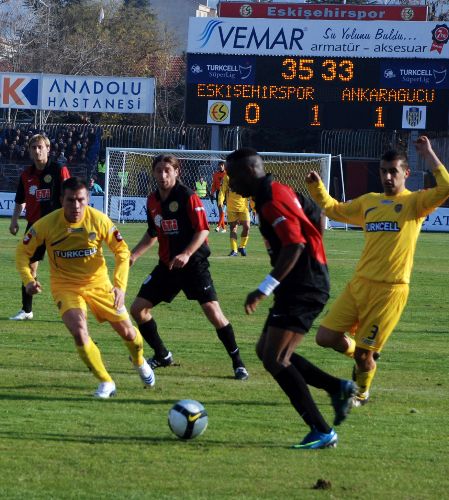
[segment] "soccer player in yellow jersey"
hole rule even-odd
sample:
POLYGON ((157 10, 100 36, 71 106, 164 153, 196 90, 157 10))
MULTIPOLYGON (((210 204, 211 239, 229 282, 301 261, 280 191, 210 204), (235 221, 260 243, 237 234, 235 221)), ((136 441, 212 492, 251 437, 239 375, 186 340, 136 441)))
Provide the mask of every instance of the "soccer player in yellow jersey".
POLYGON ((125 294, 128 278, 130 253, 127 245, 109 217, 88 205, 89 195, 86 183, 77 177, 71 177, 62 183, 62 207, 37 221, 29 230, 22 242, 18 245, 16 255, 16 265, 28 294, 34 295, 41 292, 41 283, 32 275, 29 265, 29 260, 39 245, 45 244, 50 264, 50 281, 53 298, 65 325, 73 337, 79 356, 100 383, 94 396, 105 399, 115 395, 116 389, 115 383, 103 364, 100 351, 90 337, 87 326, 87 305, 99 322, 108 321, 112 327, 123 339, 130 353, 131 359, 145 386, 151 387, 155 384, 154 372, 143 357, 143 341, 140 333, 132 324, 125 306, 125 294), (115 256, 114 286, 110 281, 102 247, 104 241, 115 256))
POLYGON ((243 197, 230 189, 229 184, 229 176, 225 175, 219 192, 217 205, 220 209, 226 201, 227 209, 227 219, 230 229, 230 241, 231 249, 229 256, 233 257, 238 255, 245 256, 247 255, 246 247, 249 239, 250 217, 248 206, 249 198, 243 197), (240 245, 237 244, 238 236, 237 232, 239 223, 243 226, 240 239, 240 245))
POLYGON ((338 202, 328 194, 318 174, 312 170, 307 176, 308 188, 313 198, 324 210, 327 216, 335 220, 361 226, 364 232, 365 244, 353 277, 339 297, 335 301, 319 327, 316 340, 319 345, 332 348, 354 358, 356 363, 354 374, 358 387, 358 392, 353 401, 353 406, 360 406, 368 402, 371 383, 376 371, 376 359, 399 320, 406 304, 409 291, 409 284, 416 244, 424 218, 443 202, 449 195, 449 174, 438 158, 426 136, 420 136, 415 143, 417 151, 427 162, 436 180, 436 187, 411 193, 404 185, 410 174, 407 157, 402 153, 392 149, 383 155, 380 164, 380 177, 385 193, 368 193, 348 202, 338 202), (353 337, 344 335, 345 331, 351 333, 353 337))

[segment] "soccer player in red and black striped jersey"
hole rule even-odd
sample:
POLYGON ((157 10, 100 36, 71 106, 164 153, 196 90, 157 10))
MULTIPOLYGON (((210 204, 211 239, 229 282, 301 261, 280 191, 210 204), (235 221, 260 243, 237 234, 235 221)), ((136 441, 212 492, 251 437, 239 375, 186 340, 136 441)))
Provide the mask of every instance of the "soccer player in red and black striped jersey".
POLYGON ((344 380, 331 376, 294 352, 327 302, 329 295, 329 279, 325 253, 319 226, 319 217, 314 216, 313 211, 307 216, 296 193, 289 187, 272 180, 271 175, 265 173, 262 158, 252 148, 242 148, 231 153, 226 160, 226 168, 232 189, 244 197, 254 197, 259 218, 259 227, 267 246, 273 268, 256 290, 248 295, 245 304, 246 314, 253 313, 260 302, 274 292, 274 301, 256 348, 257 354, 266 369, 273 377, 290 400, 295 409, 311 430, 301 442, 292 447, 302 449, 312 449, 336 446, 338 438, 334 429, 330 427, 321 414, 310 393, 308 385, 323 389, 329 393, 335 412, 334 424, 338 425, 346 418, 356 386, 352 381, 344 380))
MULTIPOLYGON (((48 138, 37 133, 29 140, 29 153, 34 163, 25 169, 20 176, 15 198, 15 205, 9 229, 11 235, 16 235, 19 230, 19 218, 21 213, 25 207, 27 224, 25 232, 38 220, 61 206, 61 186, 63 181, 69 178, 70 174, 66 166, 60 166, 55 162, 49 161, 50 143, 48 138)), ((32 305, 32 295, 27 294, 24 286, 22 284, 22 309, 10 320, 28 320, 33 318, 32 305)), ((37 273, 38 261, 43 259, 45 252, 45 246, 41 245, 30 260, 30 269, 34 278, 37 273)))
POLYGON ((154 350, 154 357, 148 360, 153 368, 168 366, 173 363, 172 353, 166 348, 158 332, 157 326, 152 314, 152 308, 161 302, 170 303, 182 289, 188 300, 198 300, 205 315, 215 328, 218 336, 232 360, 234 377, 239 380, 248 379, 248 373, 241 358, 232 326, 221 309, 209 270, 208 258, 210 254, 207 240, 209 229, 206 213, 199 197, 189 188, 179 181, 180 165, 178 159, 172 155, 159 155, 153 159, 153 172, 157 185, 157 190, 150 194, 147 201, 147 213, 148 229, 131 253, 130 263, 132 264, 157 241, 159 242, 159 262, 143 283, 131 307, 131 313, 137 323, 142 336, 154 350))

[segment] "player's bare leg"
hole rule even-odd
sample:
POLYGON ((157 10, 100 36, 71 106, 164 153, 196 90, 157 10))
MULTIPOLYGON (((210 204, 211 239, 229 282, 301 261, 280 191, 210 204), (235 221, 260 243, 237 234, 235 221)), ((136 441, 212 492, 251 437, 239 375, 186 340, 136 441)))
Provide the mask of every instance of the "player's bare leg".
POLYGON ((62 319, 65 325, 73 337, 79 356, 83 362, 97 379, 100 380, 100 384, 94 395, 99 398, 106 399, 114 395, 116 391, 115 385, 103 362, 100 351, 89 335, 85 312, 83 309, 74 308, 76 309, 70 309, 63 314, 62 319))
POLYGON ((345 333, 343 332, 332 330, 323 326, 320 326, 317 332, 316 337, 316 343, 323 347, 331 348, 338 352, 342 353, 349 357, 353 358, 355 349, 355 341, 350 337, 345 335, 345 333))

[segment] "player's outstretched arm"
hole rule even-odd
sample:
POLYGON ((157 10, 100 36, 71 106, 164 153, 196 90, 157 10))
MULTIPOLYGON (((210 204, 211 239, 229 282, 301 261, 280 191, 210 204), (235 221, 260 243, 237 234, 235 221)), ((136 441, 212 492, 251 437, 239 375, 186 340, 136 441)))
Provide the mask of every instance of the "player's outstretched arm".
POLYGON ((415 143, 415 147, 419 155, 425 159, 426 163, 431 169, 432 171, 442 164, 442 163, 436 154, 433 149, 430 141, 428 137, 423 135, 424 136, 419 136, 415 143))

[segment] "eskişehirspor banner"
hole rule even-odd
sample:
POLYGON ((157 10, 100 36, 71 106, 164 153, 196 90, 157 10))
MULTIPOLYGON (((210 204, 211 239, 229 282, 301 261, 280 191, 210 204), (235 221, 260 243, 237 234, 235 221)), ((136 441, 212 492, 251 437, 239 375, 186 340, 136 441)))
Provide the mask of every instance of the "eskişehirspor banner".
POLYGON ((385 21, 389 20, 404 21, 427 21, 427 6, 395 5, 347 5, 343 4, 333 5, 292 3, 274 3, 220 2, 219 7, 219 17, 232 17, 282 19, 341 20, 364 21, 385 21))
POLYGON ((272 55, 354 57, 372 57, 440 59, 448 57, 449 23, 441 22, 414 22, 400 23, 392 21, 385 21, 381 23, 369 23, 361 21, 337 21, 224 18, 189 18, 188 53, 203 53, 272 55))
POLYGON ((9 73, 0 73, 0 108, 29 109, 41 109, 57 111, 98 112, 107 113, 154 113, 155 83, 155 78, 78 76, 63 75, 9 73))

